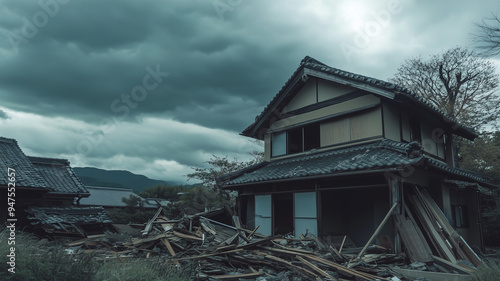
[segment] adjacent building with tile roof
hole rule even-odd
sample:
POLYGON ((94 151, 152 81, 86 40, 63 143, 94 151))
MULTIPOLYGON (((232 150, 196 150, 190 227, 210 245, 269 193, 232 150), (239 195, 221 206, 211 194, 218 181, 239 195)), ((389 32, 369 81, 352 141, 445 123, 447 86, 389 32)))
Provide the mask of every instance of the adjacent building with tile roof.
MULTIPOLYGON (((14 217, 18 220, 20 224, 27 223, 25 210, 31 207, 38 206, 38 207, 67 206, 76 205, 81 198, 89 197, 89 193, 83 185, 72 169, 68 160, 51 158, 35 157, 26 156, 19 146, 16 140, 4 137, 0 137, 0 192, 3 198, 7 198, 8 193, 14 193, 15 210, 14 217)), ((0 204, 0 217, 4 220, 10 217, 7 206, 7 200, 3 200, 0 204)))
MULTIPOLYGON (((221 177, 217 181, 221 188, 238 191, 238 208, 240 217, 250 230, 260 225, 259 231, 265 234, 295 234, 312 233, 328 241, 332 237, 348 235, 357 246, 364 246, 392 207, 396 204, 395 214, 404 216, 412 213, 413 193, 424 190, 429 193, 456 230, 472 245, 483 248, 482 229, 480 215, 480 197, 494 187, 488 179, 476 173, 460 169, 456 165, 453 138, 460 137, 472 140, 478 136, 474 131, 447 117, 443 112, 404 88, 387 82, 333 68, 310 57, 305 57, 289 79, 264 109, 241 134, 265 142, 264 162, 221 177)), ((385 236, 397 253, 401 250, 401 241, 392 221, 384 226, 378 236, 385 236)))

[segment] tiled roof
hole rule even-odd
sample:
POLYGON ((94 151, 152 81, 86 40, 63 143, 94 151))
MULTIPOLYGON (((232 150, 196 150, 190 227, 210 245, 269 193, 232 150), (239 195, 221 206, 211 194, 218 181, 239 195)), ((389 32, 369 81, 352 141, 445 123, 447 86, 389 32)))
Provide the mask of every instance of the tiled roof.
POLYGON ((125 197, 127 198, 131 195, 135 196, 140 197, 131 190, 133 189, 127 189, 104 187, 96 187, 86 186, 86 189, 90 192, 90 196, 87 198, 82 198, 79 203, 84 206, 93 206, 116 207, 126 207, 126 204, 121 199, 125 197))
POLYGON ((55 192, 66 193, 88 193, 83 184, 80 180, 76 175, 70 165, 69 161, 65 159, 46 158, 38 157, 32 157, 28 156, 28 158, 32 163, 34 167, 45 179, 49 184, 51 191, 55 192))
POLYGON ((16 187, 25 187, 49 189, 49 184, 46 180, 35 168, 31 162, 21 149, 16 140, 2 137, 0 137, 0 185, 4 186, 8 185, 8 168, 11 168, 15 170, 15 181, 16 187))
POLYGON ((74 224, 82 225, 89 224, 101 224, 112 223, 102 207, 85 207, 81 208, 73 207, 33 207, 26 210, 30 215, 28 217, 32 225, 50 225, 56 229, 70 228, 74 224))
POLYGON ((289 180, 317 176, 339 174, 351 171, 373 170, 387 168, 402 168, 408 165, 417 166, 425 165, 456 175, 464 177, 481 182, 487 182, 487 180, 478 176, 471 172, 450 167, 447 164, 424 155, 422 148, 417 142, 407 143, 402 143, 386 139, 368 144, 359 145, 347 148, 323 152, 312 153, 289 158, 279 159, 257 167, 253 170, 247 170, 239 174, 235 173, 231 177, 223 179, 223 186, 229 188, 233 185, 249 184, 279 180, 289 180))
MULTIPOLYGON (((255 118, 255 122, 245 129, 242 133, 244 135, 252 136, 252 130, 262 118, 264 118, 266 113, 279 103, 281 97, 285 94, 287 90, 296 78, 297 75, 305 68, 318 71, 344 79, 353 81, 353 84, 361 83, 396 94, 402 94, 414 101, 421 106, 433 112, 446 118, 450 124, 458 124, 454 121, 447 117, 445 113, 409 90, 405 88, 392 83, 369 77, 349 72, 331 67, 313 58, 306 56, 300 63, 299 67, 295 71, 279 92, 274 97, 268 105, 264 108, 263 112, 255 118)), ((457 129, 459 129, 468 134, 477 137, 473 129, 462 126, 459 125, 457 129)))
POLYGON ((453 185, 460 189, 464 189, 469 188, 478 189, 481 193, 485 195, 492 196, 493 194, 492 190, 485 188, 480 185, 476 183, 472 183, 458 180, 445 180, 442 182, 447 183, 453 185))

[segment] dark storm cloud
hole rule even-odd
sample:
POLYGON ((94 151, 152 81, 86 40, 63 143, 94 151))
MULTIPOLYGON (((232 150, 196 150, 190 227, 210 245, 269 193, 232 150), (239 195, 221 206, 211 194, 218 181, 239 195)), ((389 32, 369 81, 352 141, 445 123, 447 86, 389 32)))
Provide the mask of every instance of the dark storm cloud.
POLYGON ((5 111, 1 110, 0 111, 0 119, 7 119, 11 118, 9 116, 5 111))
MULTIPOLYGON (((279 88, 293 68, 283 67, 283 59, 289 56, 286 49, 279 58, 268 52, 248 31, 250 22, 221 22, 211 3, 200 1, 195 5, 180 1, 148 2, 126 1, 72 1, 66 4, 59 4, 57 11, 44 27, 37 28, 36 36, 19 44, 17 52, 6 56, 0 69, 0 95, 10 108, 47 116, 64 116, 96 123, 105 117, 116 116, 117 112, 110 109, 115 100, 121 100, 120 105, 125 105, 122 95, 130 96, 134 86, 140 86, 147 72, 145 68, 159 66, 160 70, 171 74, 134 107, 130 107, 129 117, 140 114, 175 116, 180 121, 201 123, 205 126, 241 130, 250 123, 247 118, 228 118, 235 115, 242 106, 245 114, 255 115, 260 112, 262 106, 279 88), (236 95, 244 103, 235 105, 235 110, 213 111, 218 108, 227 108, 236 95), (219 122, 224 119, 232 122, 219 122)), ((30 24, 35 25, 35 15, 44 10, 34 2, 8 2, 5 14, 9 14, 9 20, 2 21, 3 29, 10 31, 5 35, 11 39, 14 34, 22 36, 30 24)), ((302 56, 295 56, 295 68, 302 56)), ((4 48, 13 47, 4 42, 4 48)))
POLYGON ((38 1, 2 1, 0 11, 0 114, 3 136, 16 138, 27 153, 40 156, 69 158, 75 166, 94 166, 109 169, 125 169, 162 179, 179 178, 189 172, 189 168, 209 159, 212 154, 244 157, 254 147, 237 134, 251 123, 288 79, 304 56, 309 55, 334 67, 384 80, 392 76, 402 61, 420 54, 427 55, 470 42, 468 33, 474 22, 500 7, 496 1, 486 1, 480 5, 469 1, 443 1, 437 2, 402 0, 358 1, 294 0, 284 1, 242 0, 193 1, 73 0, 42 0, 38 1), (391 3, 399 5, 398 12, 389 13, 390 18, 381 19, 391 3), (217 10, 213 3, 228 3, 224 10, 217 10), (105 130, 102 126, 104 121, 113 129, 105 130), (349 53, 343 51, 341 46, 350 46, 349 53), (376 26, 378 30, 366 30, 367 26, 376 26))

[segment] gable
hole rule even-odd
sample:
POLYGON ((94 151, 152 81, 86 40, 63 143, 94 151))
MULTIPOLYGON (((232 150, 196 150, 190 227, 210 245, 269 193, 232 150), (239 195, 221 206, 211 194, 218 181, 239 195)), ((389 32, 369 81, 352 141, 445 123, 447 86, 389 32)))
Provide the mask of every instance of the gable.
POLYGON ((292 99, 285 105, 283 107, 282 113, 284 114, 315 104, 319 103, 339 97, 357 90, 355 88, 332 82, 320 78, 312 77, 307 80, 307 81, 292 99))
POLYGON ((308 112, 287 116, 285 113, 280 120, 278 120, 271 125, 268 132, 284 129, 288 127, 309 122, 320 121, 323 119, 328 119, 353 112, 357 110, 362 110, 375 107, 380 104, 380 98, 370 94, 359 96, 352 95, 347 101, 330 105, 308 112))
POLYGON ((299 111, 303 113, 303 109, 313 110, 316 105, 333 100, 340 99, 350 93, 355 94, 364 94, 369 93, 381 98, 392 100, 399 104, 403 104, 417 112, 431 115, 437 120, 441 120, 441 126, 445 129, 449 129, 451 133, 472 140, 477 137, 472 129, 462 126, 449 118, 441 111, 410 91, 397 85, 380 80, 337 69, 326 65, 310 57, 306 56, 301 62, 299 66, 281 89, 259 115, 255 118, 255 122, 246 128, 241 134, 247 136, 263 140, 265 132, 273 122, 294 115, 299 111))

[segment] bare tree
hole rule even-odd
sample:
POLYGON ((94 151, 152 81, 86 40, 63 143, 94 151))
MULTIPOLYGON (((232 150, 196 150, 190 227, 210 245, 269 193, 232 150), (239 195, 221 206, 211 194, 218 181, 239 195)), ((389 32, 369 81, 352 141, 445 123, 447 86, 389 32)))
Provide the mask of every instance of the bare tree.
POLYGON ((496 14, 492 14, 492 16, 488 18, 484 18, 480 23, 475 23, 477 30, 473 35, 473 40, 479 50, 479 54, 486 56, 495 56, 500 54, 500 20, 496 14))
POLYGON ((497 124, 500 113, 500 96, 497 91, 499 83, 499 79, 494 64, 490 61, 477 55, 473 52, 461 47, 457 47, 432 56, 427 61, 420 57, 407 60, 400 66, 397 73, 390 81, 401 86, 405 87, 443 111, 450 117, 465 125, 480 131, 488 126, 493 126, 497 124))

